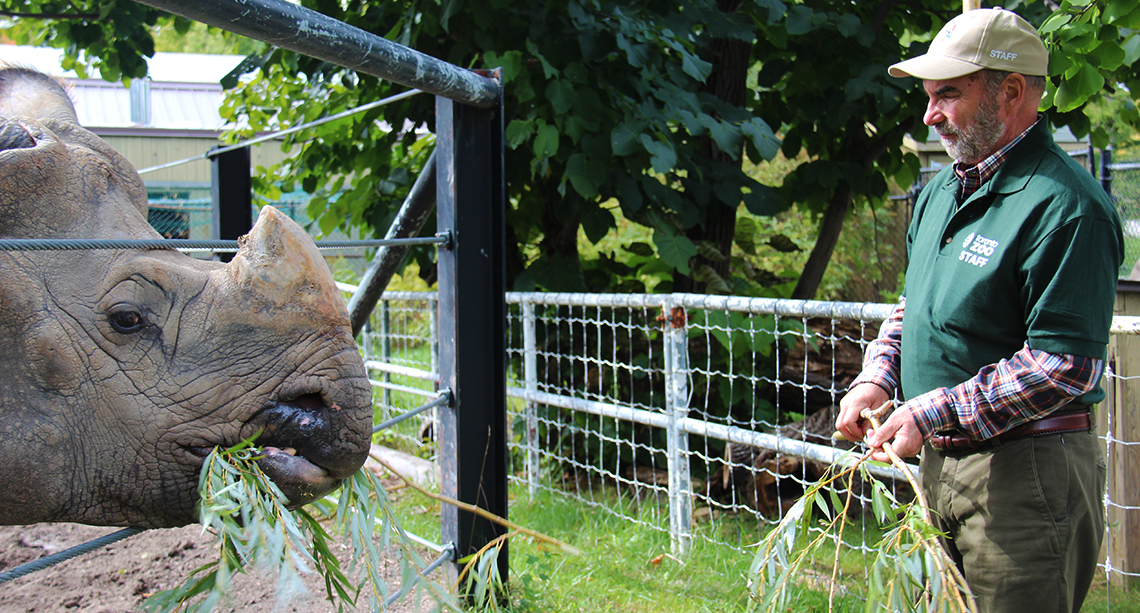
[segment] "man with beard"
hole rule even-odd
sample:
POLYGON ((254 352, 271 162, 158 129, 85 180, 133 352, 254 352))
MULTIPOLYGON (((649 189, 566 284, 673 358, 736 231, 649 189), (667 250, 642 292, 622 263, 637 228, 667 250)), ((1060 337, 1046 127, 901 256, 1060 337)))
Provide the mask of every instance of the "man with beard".
POLYGON ((1049 56, 1035 29, 1015 14, 1001 9, 977 9, 954 18, 937 35, 926 54, 892 65, 891 76, 921 78, 929 102, 924 118, 957 162, 933 178, 919 196, 907 238, 909 259, 905 293, 865 355, 864 368, 842 401, 836 428, 851 441, 866 438, 875 459, 888 460, 882 446, 888 441, 902 457, 921 455, 921 478, 945 547, 963 573, 983 612, 1072 613, 1080 608, 1094 574, 1104 530, 1102 497, 1105 472, 1089 409, 1105 395, 1100 387, 1123 243, 1119 220, 1111 201, 1091 176, 1054 143, 1047 117, 1038 113, 1049 56), (860 412, 883 405, 896 391, 904 401, 875 431, 860 412))

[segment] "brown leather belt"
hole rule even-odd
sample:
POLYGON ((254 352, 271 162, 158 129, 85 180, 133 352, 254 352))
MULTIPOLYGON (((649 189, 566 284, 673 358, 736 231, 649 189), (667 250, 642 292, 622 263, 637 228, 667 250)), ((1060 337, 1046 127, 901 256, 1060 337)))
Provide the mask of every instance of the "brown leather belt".
POLYGON ((929 441, 933 447, 941 451, 974 451, 992 448, 1000 443, 1023 438, 1065 433, 1088 431, 1091 427, 1091 418, 1088 407, 1073 411, 1065 411, 1049 415, 1043 418, 1025 423, 987 440, 976 440, 962 434, 950 433, 935 433, 929 441))

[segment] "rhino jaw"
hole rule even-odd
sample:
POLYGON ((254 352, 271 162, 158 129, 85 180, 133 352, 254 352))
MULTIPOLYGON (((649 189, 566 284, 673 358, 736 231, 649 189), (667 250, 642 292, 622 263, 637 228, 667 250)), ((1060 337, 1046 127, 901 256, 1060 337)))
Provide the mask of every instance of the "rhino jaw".
MULTIPOLYGON (((286 497, 290 508, 297 508, 324 496, 338 487, 341 481, 360 469, 367 457, 370 445, 354 443, 351 437, 345 437, 344 423, 338 420, 340 409, 335 402, 328 402, 320 393, 307 393, 291 399, 273 402, 260 411, 244 424, 241 433, 243 439, 254 437, 254 448, 258 450, 257 464, 286 497)), ((203 445, 188 447, 191 454, 204 459, 215 446, 203 445)))
POLYGON ((258 427, 261 433, 255 442, 265 454, 257 463, 287 497, 291 506, 300 506, 324 495, 336 488, 342 479, 349 477, 363 465, 369 450, 367 445, 361 446, 345 440, 335 417, 341 410, 336 404, 327 402, 318 394, 305 394, 292 399, 275 402, 257 414, 245 427, 258 427))

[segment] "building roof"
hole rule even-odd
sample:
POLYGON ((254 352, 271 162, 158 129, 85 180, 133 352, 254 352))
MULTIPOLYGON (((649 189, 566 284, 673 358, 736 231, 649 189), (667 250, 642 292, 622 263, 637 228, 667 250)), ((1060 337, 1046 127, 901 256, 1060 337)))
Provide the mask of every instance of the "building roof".
POLYGON ((130 90, 120 82, 108 82, 98 78, 81 79, 72 71, 64 71, 59 64, 64 52, 59 49, 0 44, 0 63, 30 67, 63 79, 75 105, 80 124, 99 134, 139 134, 152 131, 195 133, 218 133, 225 124, 218 111, 224 95, 219 81, 243 60, 243 56, 172 53, 158 53, 148 60, 148 79, 136 80, 130 90))

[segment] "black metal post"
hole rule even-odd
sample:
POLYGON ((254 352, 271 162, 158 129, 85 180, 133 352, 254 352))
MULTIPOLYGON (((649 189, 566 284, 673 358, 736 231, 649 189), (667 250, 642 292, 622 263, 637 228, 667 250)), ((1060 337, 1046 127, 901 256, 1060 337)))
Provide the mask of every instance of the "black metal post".
POLYGON ((1102 149, 1100 169, 1100 182, 1102 187, 1111 198, 1112 195, 1112 172, 1110 166, 1112 162, 1112 147, 1109 146, 1102 149))
MULTIPOLYGON (((225 152, 211 158, 212 170, 211 196, 212 200, 213 230, 213 238, 221 240, 234 240, 247 233, 252 227, 252 190, 250 149, 246 147, 225 152)), ((218 256, 223 261, 230 261, 234 253, 223 253, 218 256)))
POLYGON ((472 72, 403 46, 312 10, 281 0, 136 0, 143 4, 300 53, 390 81, 478 106, 489 107, 498 105, 502 85, 472 72))
MULTIPOLYGON (((364 274, 356 291, 350 299, 347 306, 354 336, 358 334, 365 324, 391 278, 405 258, 409 248, 405 246, 380 247, 369 268, 364 274)), ((436 203, 436 152, 433 151, 385 235, 385 239, 410 238, 417 236, 436 203)))
MULTIPOLYGON (((507 427, 506 412, 504 220, 503 123, 501 107, 482 109, 436 97, 437 164, 437 230, 452 234, 451 247, 441 247, 438 259, 440 364, 440 388, 449 388, 455 393, 450 406, 440 408, 440 457, 443 494, 480 507, 503 518, 507 516, 507 427)), ((457 545, 457 558, 465 557, 506 532, 505 528, 469 512, 444 504, 441 513, 443 541, 457 545)), ((498 557, 499 574, 505 581, 509 564, 505 543, 498 557)))

